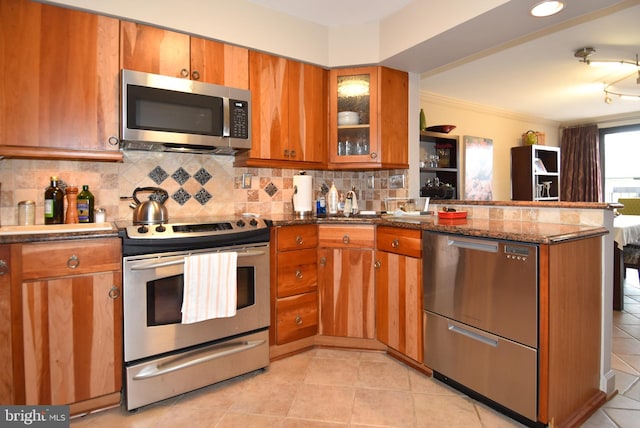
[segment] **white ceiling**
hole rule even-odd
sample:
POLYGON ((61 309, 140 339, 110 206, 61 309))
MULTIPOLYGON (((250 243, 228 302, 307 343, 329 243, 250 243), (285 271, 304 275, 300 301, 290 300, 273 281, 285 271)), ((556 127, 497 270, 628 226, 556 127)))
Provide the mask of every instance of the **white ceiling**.
MULTIPOLYGON (((640 48, 640 0, 565 0, 566 9, 553 17, 542 19, 533 18, 528 13, 529 8, 540 0, 511 0, 493 10, 457 26, 384 61, 385 65, 421 74, 421 91, 499 109, 565 123, 582 122, 597 118, 624 117, 640 117, 640 101, 624 100, 614 97, 611 105, 604 102, 603 84, 621 77, 580 63, 573 52, 588 45, 598 50, 593 58, 635 60, 640 48)), ((379 21, 417 1, 435 2, 441 9, 443 0, 250 0, 255 3, 329 27, 379 21)), ((633 75, 623 82, 625 90, 640 94, 640 86, 633 75)), ((456 0, 444 0, 455 10, 456 0)))

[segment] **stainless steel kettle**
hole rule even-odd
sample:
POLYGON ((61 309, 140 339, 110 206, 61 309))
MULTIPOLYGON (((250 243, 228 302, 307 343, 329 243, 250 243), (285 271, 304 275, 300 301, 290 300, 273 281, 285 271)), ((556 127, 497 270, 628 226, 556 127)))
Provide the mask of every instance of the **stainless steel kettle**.
POLYGON ((144 224, 162 224, 168 222, 168 213, 167 209, 164 205, 164 203, 169 197, 168 193, 164 189, 155 187, 139 187, 134 190, 132 197, 135 203, 131 205, 134 210, 133 215, 133 225, 144 224), (147 201, 141 202, 137 197, 138 192, 152 192, 147 201))

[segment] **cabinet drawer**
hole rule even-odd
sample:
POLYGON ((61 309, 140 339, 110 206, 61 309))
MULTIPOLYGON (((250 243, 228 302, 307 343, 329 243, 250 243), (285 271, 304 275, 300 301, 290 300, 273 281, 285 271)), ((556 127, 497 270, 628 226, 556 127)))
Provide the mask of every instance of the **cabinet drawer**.
POLYGON ((308 248, 315 248, 318 242, 317 227, 316 225, 301 225, 297 226, 287 226, 279 228, 277 232, 277 247, 278 251, 294 250, 308 248))
POLYGON ((121 244, 119 238, 92 239, 23 244, 22 249, 22 279, 26 280, 84 274, 98 272, 120 270, 122 261, 121 244))
POLYGON ((406 256, 420 258, 422 257, 422 247, 421 230, 408 229, 393 227, 379 226, 376 235, 376 248, 381 251, 384 251, 406 256))
POLYGON ((319 245, 322 247, 335 247, 356 248, 360 249, 367 248, 373 248, 374 242, 374 226, 368 225, 319 225, 319 245))
POLYGON ((311 336, 316 335, 318 331, 318 297, 317 292, 312 292, 276 300, 276 311, 277 315, 276 324, 276 329, 277 343, 281 344, 311 336))
POLYGON ((315 247, 314 249, 299 250, 294 253, 287 252, 278 254, 277 259, 277 297, 284 297, 315 290, 317 287, 317 255, 315 247))

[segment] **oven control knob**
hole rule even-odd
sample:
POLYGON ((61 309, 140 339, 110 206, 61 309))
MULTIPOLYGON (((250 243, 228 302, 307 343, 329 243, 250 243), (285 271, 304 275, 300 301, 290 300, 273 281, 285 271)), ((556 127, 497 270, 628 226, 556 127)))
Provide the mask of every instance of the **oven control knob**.
POLYGON ((147 226, 145 225, 141 225, 137 230, 137 232, 143 234, 148 232, 149 230, 147 226))
POLYGON ((158 226, 157 226, 155 230, 157 230, 155 231, 161 233, 166 231, 166 226, 165 228, 162 224, 158 226))
POLYGON ((244 227, 245 225, 245 223, 243 219, 239 219, 236 223, 237 226, 240 227, 244 227))
POLYGON ((258 221, 254 218, 253 217, 250 221, 250 225, 254 227, 258 225, 258 221))

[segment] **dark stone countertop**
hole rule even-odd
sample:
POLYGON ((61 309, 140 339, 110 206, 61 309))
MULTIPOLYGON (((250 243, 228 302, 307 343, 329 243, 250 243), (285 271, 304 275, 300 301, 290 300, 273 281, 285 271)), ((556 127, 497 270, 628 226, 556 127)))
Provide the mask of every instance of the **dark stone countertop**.
POLYGON ((594 226, 501 220, 483 219, 440 219, 437 215, 396 217, 382 216, 362 216, 348 217, 334 216, 323 218, 310 217, 301 219, 289 214, 271 218, 275 227, 300 224, 336 224, 340 225, 357 224, 366 224, 406 228, 476 237, 499 239, 523 242, 549 244, 604 235, 608 233, 607 229, 602 226, 594 226))

